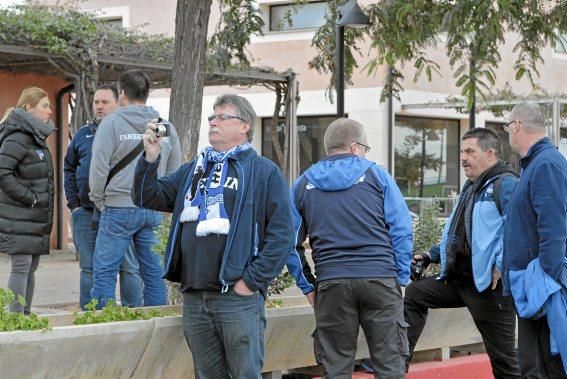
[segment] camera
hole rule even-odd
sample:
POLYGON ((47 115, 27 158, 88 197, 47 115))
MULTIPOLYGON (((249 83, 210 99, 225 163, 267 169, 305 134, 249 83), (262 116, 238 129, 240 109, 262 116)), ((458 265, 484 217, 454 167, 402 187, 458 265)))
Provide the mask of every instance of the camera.
POLYGON ((165 124, 161 123, 153 123, 153 125, 151 128, 158 137, 165 137, 167 134, 167 128, 165 124))
POLYGON ((423 260, 416 260, 416 262, 411 264, 410 269, 411 273, 410 277, 412 281, 418 280, 421 279, 423 272, 424 268, 424 264, 423 260))

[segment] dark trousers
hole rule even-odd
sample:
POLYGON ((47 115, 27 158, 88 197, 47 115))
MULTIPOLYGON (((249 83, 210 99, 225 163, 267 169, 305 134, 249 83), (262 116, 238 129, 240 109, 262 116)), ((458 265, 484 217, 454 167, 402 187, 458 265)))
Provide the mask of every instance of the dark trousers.
POLYGON ((520 365, 523 378, 567 378, 565 373, 560 355, 552 355, 550 348, 550 332, 546 318, 545 316, 537 320, 531 320, 518 317, 518 348, 520 359, 520 365))
POLYGON ((352 377, 360 325, 363 329, 369 349, 375 376, 382 378, 403 378, 405 374, 405 360, 408 354, 407 334, 407 325, 403 319, 403 303, 401 289, 395 278, 357 279, 333 279, 318 283, 314 307, 316 322, 316 347, 321 349, 317 354, 325 370, 325 378, 344 379, 352 377))
POLYGON ((502 291, 500 282, 495 290, 488 289, 479 293, 472 282, 461 283, 438 280, 434 277, 427 277, 421 280, 412 282, 406 289, 404 303, 404 318, 409 323, 408 336, 410 351, 410 357, 426 323, 428 309, 467 307, 481 335, 491 362, 493 374, 497 378, 520 377, 520 373, 517 350, 515 344, 515 333, 516 317, 510 297, 501 296, 502 291))

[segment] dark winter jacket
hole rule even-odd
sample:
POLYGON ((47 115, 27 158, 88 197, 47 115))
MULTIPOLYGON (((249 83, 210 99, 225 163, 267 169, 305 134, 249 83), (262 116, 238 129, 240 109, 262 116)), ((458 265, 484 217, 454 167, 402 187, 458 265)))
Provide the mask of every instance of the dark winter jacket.
POLYGON ((95 121, 80 128, 70 142, 64 161, 64 187, 69 209, 74 209, 79 207, 90 208, 94 208, 94 204, 89 197, 89 173, 93 141, 99 123, 95 121))
POLYGON ((50 240, 53 218, 53 200, 54 188, 52 158, 44 136, 37 129, 44 127, 39 120, 29 113, 21 109, 15 109, 4 123, 0 124, 0 252, 11 254, 49 254, 50 240))
MULTIPOLYGON (((504 248, 505 270, 513 271, 526 269, 531 261, 537 258, 544 272, 554 280, 558 280, 563 269, 564 261, 567 256, 567 161, 547 136, 534 144, 520 161, 521 175, 513 193, 508 210, 504 236, 504 248)), ((504 277, 505 291, 508 290, 508 278, 504 277)))
MULTIPOLYGON (((264 293, 271 280, 280 273, 294 243, 291 209, 286 183, 280 170, 268 159, 259 156, 251 149, 232 158, 238 175, 237 197, 226 245, 220 268, 219 281, 224 292, 241 277, 250 290, 259 290, 264 293)), ((136 206, 173 213, 172 224, 165 253, 165 278, 171 281, 180 281, 181 270, 180 223, 179 218, 184 206, 184 200, 193 176, 195 161, 182 166, 172 174, 158 179, 157 169, 160 164, 159 160, 150 164, 142 156, 137 163, 132 192, 132 200, 136 206)))

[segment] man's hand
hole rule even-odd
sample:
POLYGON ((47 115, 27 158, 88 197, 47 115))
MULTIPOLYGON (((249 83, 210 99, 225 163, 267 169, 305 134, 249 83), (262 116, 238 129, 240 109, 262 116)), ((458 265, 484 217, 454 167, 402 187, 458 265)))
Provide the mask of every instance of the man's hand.
POLYGON ((154 131, 157 120, 153 120, 145 126, 147 127, 145 134, 143 135, 143 139, 145 154, 145 160, 150 163, 155 162, 159 156, 161 151, 161 146, 163 138, 156 135, 154 131))
POLYGON ((305 295, 307 299, 311 306, 314 306, 315 299, 316 293, 315 289, 314 291, 310 292, 309 293, 305 295))
POLYGON ((497 267, 493 267, 492 274, 492 284, 491 289, 494 290, 496 289, 498 283, 498 279, 499 281, 501 277, 501 273, 495 268, 497 267))
POLYGON ((424 268, 428 267, 431 262, 431 258, 428 252, 424 251, 422 251, 417 254, 413 255, 412 263, 414 263, 414 265, 417 261, 421 261, 423 262, 423 266, 424 268))
POLYGON ((254 294, 255 292, 249 289, 245 283, 242 279, 239 279, 234 285, 233 290, 238 294, 244 296, 250 296, 254 294))

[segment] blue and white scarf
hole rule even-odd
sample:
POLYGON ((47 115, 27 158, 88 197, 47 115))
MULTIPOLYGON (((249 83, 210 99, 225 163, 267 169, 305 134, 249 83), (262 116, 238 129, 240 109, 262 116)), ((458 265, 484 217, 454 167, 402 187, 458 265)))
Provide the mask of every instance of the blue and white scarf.
POLYGON ((226 152, 218 152, 211 147, 207 147, 201 151, 197 160, 193 175, 192 183, 185 197, 184 208, 180 216, 180 222, 187 222, 199 220, 196 231, 196 236, 206 236, 213 233, 220 234, 228 234, 230 226, 230 222, 224 206, 224 201, 223 188, 228 171, 228 159, 233 157, 251 148, 251 144, 247 142, 226 152), (210 162, 215 163, 207 178, 204 176, 210 162))

